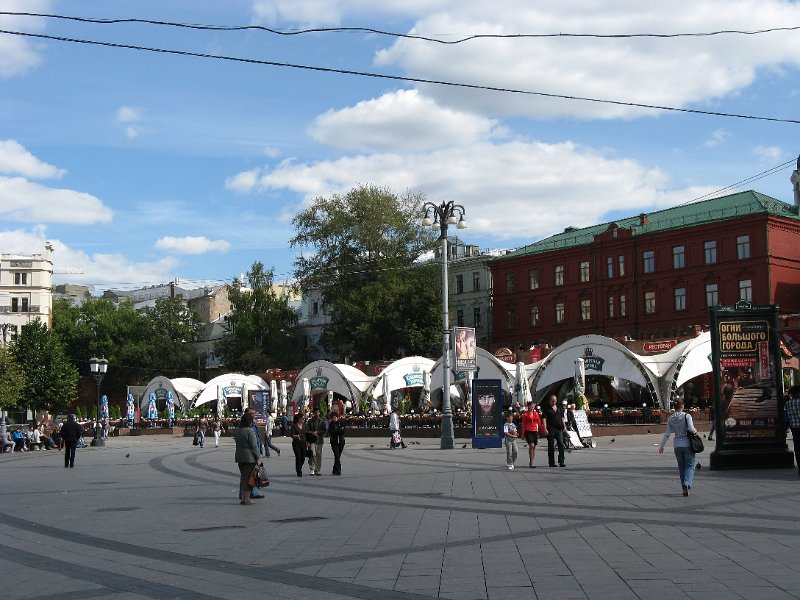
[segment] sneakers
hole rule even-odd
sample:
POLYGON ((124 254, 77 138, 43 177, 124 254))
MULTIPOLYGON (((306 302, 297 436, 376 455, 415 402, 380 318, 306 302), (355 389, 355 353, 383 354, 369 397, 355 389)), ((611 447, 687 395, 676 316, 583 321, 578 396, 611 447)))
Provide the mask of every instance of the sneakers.
POLYGON ((508 470, 514 470, 514 465, 512 464, 510 465, 508 465, 508 470))
POLYGON ((313 475, 311 476, 315 475, 315 473, 314 469, 310 469, 310 475, 313 475))
POLYGON ((710 441, 713 441, 714 440, 713 435, 709 435, 707 439, 710 441))
POLYGON ((687 485, 682 485, 682 493, 684 497, 687 497, 689 494, 689 489, 687 485))

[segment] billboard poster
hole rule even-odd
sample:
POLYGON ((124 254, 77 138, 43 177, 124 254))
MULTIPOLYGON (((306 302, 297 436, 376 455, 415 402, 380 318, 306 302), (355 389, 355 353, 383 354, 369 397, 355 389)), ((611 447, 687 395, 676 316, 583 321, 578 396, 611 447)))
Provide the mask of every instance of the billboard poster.
POLYGON ((502 413, 503 399, 501 381, 497 379, 472 379, 472 448, 502 448, 502 413))
POLYGON ((741 300, 735 307, 721 306, 711 309, 712 362, 714 370, 715 415, 718 433, 716 450, 711 454, 711 468, 722 468, 758 466, 783 466, 788 459, 790 467, 792 457, 786 445, 781 402, 783 384, 777 327, 777 305, 753 305, 741 300))
POLYGON ((477 370, 477 352, 475 328, 455 327, 454 332, 455 343, 454 347, 455 359, 455 371, 472 371, 477 370))

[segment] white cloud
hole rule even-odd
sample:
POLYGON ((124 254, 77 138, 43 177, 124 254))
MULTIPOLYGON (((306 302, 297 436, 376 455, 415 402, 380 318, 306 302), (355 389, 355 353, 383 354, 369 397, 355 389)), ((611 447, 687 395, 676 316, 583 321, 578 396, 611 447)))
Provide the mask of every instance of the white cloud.
POLYGON ((731 132, 723 128, 719 128, 712 133, 708 140, 703 143, 704 147, 713 148, 721 145, 725 143, 731 137, 731 132))
POLYGON ((176 259, 169 257, 151 262, 133 262, 121 254, 107 254, 99 253, 90 255, 81 250, 72 248, 59 240, 47 237, 45 228, 40 226, 29 231, 21 229, 0 231, 0 246, 4 252, 26 254, 43 253, 45 241, 50 240, 54 246, 53 257, 54 269, 72 269, 83 272, 79 274, 54 274, 54 282, 61 283, 91 284, 98 288, 110 287, 134 282, 151 283, 161 282, 173 279, 175 269, 178 263, 176 259))
POLYGON ((410 154, 388 153, 347 157, 332 161, 303 163, 287 160, 270 170, 265 168, 248 191, 257 192, 286 190, 303 195, 307 203, 316 196, 347 191, 359 183, 368 182, 402 193, 407 190, 421 190, 432 200, 437 202, 453 200, 465 206, 471 234, 489 235, 495 239, 533 239, 550 234, 567 226, 585 226, 606 220, 606 215, 615 211, 631 214, 662 208, 690 200, 716 188, 712 187, 673 189, 666 173, 658 169, 648 168, 632 160, 610 158, 600 151, 570 143, 548 144, 532 141, 515 141, 501 144, 482 142, 464 146, 410 154))
POLYGON ((68 223, 85 225, 112 221, 112 211, 97 198, 89 194, 72 190, 48 187, 32 182, 20 177, 0 177, 0 218, 22 222, 51 223, 68 223))
POLYGON ((141 109, 137 107, 123 106, 117 110, 116 121, 120 123, 127 123, 141 121, 143 117, 141 109))
POLYGON ((0 140, 0 173, 22 176, 37 179, 59 179, 67 172, 43 162, 37 158, 16 141, 10 140, 0 140))
MULTIPOLYGON (((8 78, 16 75, 20 75, 36 67, 42 62, 36 47, 36 43, 24 37, 11 35, 0 35, 0 77, 8 78)), ((33 33, 43 31, 46 19, 40 18, 9 15, 0 15, 0 29, 33 33)), ((52 4, 51 0, 3 0, 0 4, 0 10, 9 12, 50 13, 52 4)))
MULTIPOLYGON (((631 38, 613 39, 562 37, 530 39, 483 39, 448 45, 399 39, 375 55, 378 67, 399 68, 413 77, 585 97, 681 107, 702 105, 739 92, 754 81, 758 70, 800 64, 800 36, 787 32, 752 36, 731 35, 674 39, 631 38)), ((606 34, 696 32, 730 29, 750 30, 800 22, 800 4, 777 0, 678 0, 668 3, 642 5, 631 0, 608 3, 581 3, 580 10, 572 3, 521 3, 516 0, 497 0, 493 3, 452 1, 438 3, 432 13, 420 15, 410 33, 450 39, 477 33, 515 34, 564 32, 606 34)), ((424 84, 418 87, 441 104, 491 114, 514 114, 533 117, 623 118, 660 113, 640 108, 527 95, 490 92, 424 84)))
POLYGON ((158 240, 155 244, 156 248, 181 254, 204 254, 208 252, 225 252, 229 250, 230 246, 229 242, 222 240, 210 240, 205 237, 197 236, 187 236, 179 238, 171 236, 167 236, 158 240))
POLYGON ((257 168, 239 173, 234 176, 227 178, 225 182, 225 188, 231 191, 242 193, 250 192, 257 184, 262 169, 257 168))
POLYGON ((128 125, 125 130, 126 136, 130 139, 134 139, 140 136, 142 130, 138 127, 133 125, 128 125))
POLYGON ((760 145, 753 148, 753 152, 763 163, 778 163, 782 161, 783 153, 782 149, 780 147, 772 146, 764 146, 760 145))
POLYGON ((434 148, 468 144, 504 133, 494 120, 462 111, 441 107, 415 90, 399 90, 384 95, 380 98, 362 101, 351 107, 336 111, 331 110, 317 117, 308 129, 311 136, 319 142, 347 149, 357 149, 362 151, 411 150, 425 150, 434 148))

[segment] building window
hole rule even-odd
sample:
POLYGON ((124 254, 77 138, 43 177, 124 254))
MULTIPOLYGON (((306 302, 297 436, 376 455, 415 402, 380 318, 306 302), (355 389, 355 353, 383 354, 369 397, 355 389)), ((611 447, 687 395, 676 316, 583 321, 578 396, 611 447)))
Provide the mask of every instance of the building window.
POLYGON ((539 325, 539 306, 530 306, 530 326, 534 327, 539 325))
POLYGON ((686 288, 675 288, 674 292, 675 308, 676 311, 682 311, 686 310, 686 288))
POLYGON ((607 256, 607 277, 609 278, 613 278, 614 276, 614 261, 613 257, 609 256, 608 258, 607 256))
POLYGON ((514 309, 507 310, 507 329, 516 329, 516 313, 514 309))
POLYGON ((656 295, 655 291, 645 292, 644 299, 644 308, 645 314, 654 314, 656 311, 656 295))
POLYGON ((29 299, 26 297, 11 297, 11 312, 22 312, 24 313, 29 312, 29 299))
POLYGON ((516 273, 506 273, 506 289, 507 293, 514 293, 516 290, 516 273))
POLYGON ((654 251, 644 251, 642 255, 643 259, 643 273, 650 273, 654 272, 655 268, 654 257, 654 251))
POLYGON ((315 316, 319 314, 319 303, 317 302, 313 302, 313 305, 312 312, 315 316))
POLYGON ((706 296, 706 304, 708 308, 719 305, 718 288, 717 284, 706 284, 705 288, 706 296))
POLYGON ((589 261, 582 261, 580 264, 580 282, 590 282, 590 276, 589 261))
POLYGON ((750 258, 750 242, 749 235, 742 236, 737 236, 737 253, 738 259, 745 259, 750 258))
POLYGON ((539 288, 539 269, 529 269, 529 289, 534 290, 539 288))
POLYGON ((586 300, 581 300, 580 305, 580 317, 582 321, 587 321, 591 320, 591 300, 585 299, 586 300))
POLYGON ((749 301, 747 302, 752 302, 752 280, 739 280, 739 299, 749 301))
POLYGON ((716 241, 705 241, 704 244, 704 258, 705 264, 717 264, 717 246, 716 241))
POLYGON ((608 317, 612 319, 615 315, 615 307, 614 298, 613 296, 609 296, 607 300, 609 301, 607 302, 608 308, 608 317))
POLYGON ((473 272, 473 288, 472 286, 473 291, 480 291, 481 287, 480 282, 480 273, 478 272, 473 272))
POLYGON ((14 286, 28 286, 28 273, 22 272, 14 272, 14 286))
POLYGON ((463 309, 457 309, 456 316, 456 320, 458 328, 459 327, 464 327, 464 313, 463 309))
POLYGON ((564 286, 564 277, 565 273, 563 265, 559 265, 555 267, 555 286, 564 286))
POLYGON ((463 274, 457 274, 456 277, 456 294, 462 294, 464 290, 463 281, 463 274))
POLYGON ((619 313, 621 317, 625 317, 626 315, 626 297, 623 295, 621 295, 619 301, 619 313))
POLYGON ((473 315, 474 327, 478 329, 481 325, 481 310, 478 306, 473 309, 473 315))
POLYGON ((685 246, 677 246, 672 248, 673 254, 673 269, 683 269, 685 266, 685 246))
POLYGON ((618 258, 618 276, 620 276, 621 277, 625 275, 625 266, 624 255, 619 255, 618 258))
POLYGON ((565 307, 565 303, 557 303, 555 306, 555 316, 556 324, 562 324, 566 322, 565 307))

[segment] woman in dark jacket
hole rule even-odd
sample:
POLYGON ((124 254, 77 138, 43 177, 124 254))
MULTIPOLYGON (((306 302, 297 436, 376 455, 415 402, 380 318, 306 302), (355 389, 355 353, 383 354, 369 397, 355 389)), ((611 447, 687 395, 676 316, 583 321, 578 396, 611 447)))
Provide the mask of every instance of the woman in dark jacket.
POLYGON ((295 456, 296 473, 298 477, 302 477, 302 468, 305 461, 307 444, 306 440, 305 421, 303 414, 298 412, 294 415, 293 422, 291 426, 292 448, 295 456))
POLYGON ((345 432, 343 424, 339 417, 338 412, 335 412, 327 427, 332 452, 334 456, 333 475, 341 475, 341 454, 345 445, 345 432))
POLYGON ((254 417, 251 413, 245 412, 242 417, 234 435, 235 445, 236 443, 235 460, 238 464, 240 472, 240 491, 241 499, 240 503, 246 505, 252 504, 251 495, 251 489, 248 483, 250 476, 257 464, 261 463, 261 453, 257 439, 252 427, 254 417))

